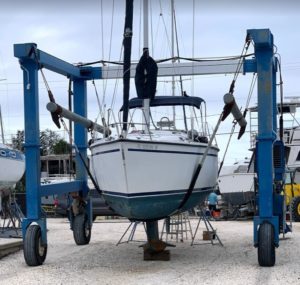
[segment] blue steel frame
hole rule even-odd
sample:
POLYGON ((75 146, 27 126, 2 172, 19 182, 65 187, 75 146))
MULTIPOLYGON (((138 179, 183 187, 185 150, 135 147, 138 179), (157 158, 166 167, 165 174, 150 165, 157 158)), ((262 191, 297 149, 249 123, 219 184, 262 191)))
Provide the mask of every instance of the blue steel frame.
MULTIPOLYGON (((76 180, 71 182, 60 183, 53 185, 40 185, 40 141, 39 136, 40 132, 39 125, 39 103, 38 80, 38 71, 41 66, 55 72, 72 79, 73 83, 74 103, 74 111, 78 114, 87 117, 87 95, 86 80, 101 79, 101 68, 85 68, 76 67, 68 63, 37 49, 36 43, 27 43, 25 44, 14 44, 14 56, 19 58, 19 62, 23 71, 25 132, 26 175, 26 198, 27 212, 26 217, 22 223, 22 233, 24 238, 28 226, 32 223, 36 223, 41 227, 43 244, 47 244, 46 223, 46 217, 43 215, 41 207, 41 196, 78 191, 82 191, 83 197, 86 197, 89 190, 87 184, 87 172, 78 154, 76 152, 76 180)), ((87 130, 80 125, 75 123, 74 132, 74 141, 82 157, 87 161, 87 130)), ((88 200, 88 214, 90 223, 92 226, 91 205, 88 200)))
MULTIPOLYGON (((85 197, 88 191, 86 170, 77 154, 77 164, 76 181, 51 185, 40 186, 40 160, 38 88, 38 73, 39 65, 52 71, 72 79, 74 88, 74 112, 86 117, 87 109, 86 80, 102 79, 102 72, 100 67, 77 67, 37 49, 36 44, 32 43, 14 45, 14 54, 19 60, 23 70, 24 92, 25 128, 26 176, 26 190, 27 216, 22 225, 23 238, 28 227, 33 221, 41 226, 43 243, 47 244, 46 229, 46 220, 41 211, 41 194, 48 195, 73 191, 82 191, 85 197), (35 58, 35 53, 38 58, 38 64, 35 58)), ((274 173, 273 164, 273 144, 276 139, 277 124, 276 119, 276 59, 273 52, 273 36, 269 29, 254 29, 246 31, 255 44, 255 59, 244 60, 244 73, 258 73, 258 119, 259 127, 257 139, 257 166, 259 185, 259 216, 254 217, 254 244, 257 245, 258 226, 265 222, 270 222, 275 228, 275 245, 279 246, 279 229, 278 216, 273 216, 273 177, 274 173)), ((87 159, 87 130, 75 123, 75 143, 83 157, 87 159)))
MULTIPOLYGON (((274 239, 275 246, 279 247, 279 216, 273 213, 282 213, 282 206, 274 201, 278 201, 278 195, 274 191, 274 179, 275 173, 273 163, 273 147, 277 137, 277 113, 276 90, 276 83, 277 61, 273 51, 274 48, 273 37, 269 29, 252 29, 247 31, 248 34, 254 43, 255 50, 256 70, 258 78, 257 80, 258 92, 258 131, 256 149, 256 162, 258 181, 258 212, 259 216, 254 216, 254 245, 258 247, 258 230, 260 225, 266 222, 273 225, 275 234, 274 239), (280 211, 277 210, 281 207, 280 211)), ((283 177, 285 169, 283 168, 276 171, 283 171, 278 177, 283 177)), ((247 69, 247 72, 252 71, 247 69)))

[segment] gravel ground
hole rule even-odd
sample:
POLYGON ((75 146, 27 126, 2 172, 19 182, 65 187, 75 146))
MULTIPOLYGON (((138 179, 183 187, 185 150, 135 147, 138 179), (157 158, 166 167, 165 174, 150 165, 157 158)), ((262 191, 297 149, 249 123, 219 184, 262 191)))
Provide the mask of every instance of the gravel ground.
MULTIPOLYGON (((276 251, 276 265, 271 268, 260 268, 257 261, 257 251, 252 244, 252 236, 253 226, 251 221, 216 221, 212 223, 225 246, 207 244, 202 239, 202 232, 204 228, 201 222, 195 241, 198 245, 190 246, 191 239, 176 243, 176 248, 171 248, 171 261, 143 261, 143 250, 139 247, 146 238, 142 224, 138 225, 133 241, 128 243, 116 244, 130 223, 121 220, 106 222, 98 220, 94 223, 91 241, 89 245, 83 246, 76 246, 68 222, 64 219, 48 219, 48 253, 45 263, 38 267, 28 267, 25 263, 22 251, 6 257, 0 260, 0 284, 116 284, 120 285, 131 284, 225 284, 300 284, 300 267, 299 263, 300 243, 300 224, 293 223, 294 230, 292 234, 287 234, 285 239, 280 241, 280 246, 276 251)), ((191 219, 192 229, 196 230, 197 219, 191 219)))

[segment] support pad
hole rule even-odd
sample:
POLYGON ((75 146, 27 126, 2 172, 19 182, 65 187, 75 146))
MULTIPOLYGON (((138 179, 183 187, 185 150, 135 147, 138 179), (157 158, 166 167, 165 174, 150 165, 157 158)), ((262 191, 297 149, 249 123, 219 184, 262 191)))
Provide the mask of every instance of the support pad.
POLYGON ((170 259, 170 251, 164 249, 169 245, 161 240, 149 240, 144 246, 143 244, 144 254, 144 260, 147 261, 154 260, 159 261, 157 260, 164 261, 169 261, 170 259))
POLYGON ((169 261, 170 259, 170 252, 169 250, 165 250, 161 252, 154 252, 149 250, 145 250, 144 248, 144 260, 147 261, 169 261))
POLYGON ((169 261, 170 259, 170 254, 169 250, 165 250, 165 249, 168 245, 167 243, 159 239, 158 221, 147 221, 146 223, 147 243, 143 245, 144 253, 144 261, 153 260, 169 261))

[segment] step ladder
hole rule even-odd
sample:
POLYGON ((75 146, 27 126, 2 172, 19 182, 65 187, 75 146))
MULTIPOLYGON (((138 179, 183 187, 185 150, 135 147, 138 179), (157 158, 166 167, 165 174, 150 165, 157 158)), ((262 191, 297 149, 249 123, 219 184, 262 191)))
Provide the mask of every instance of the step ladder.
POLYGON ((163 230, 162 228, 161 238, 161 240, 165 234, 166 236, 166 243, 168 240, 168 238, 173 239, 173 238, 178 242, 182 242, 186 239, 187 240, 193 236, 191 224, 189 218, 189 214, 188 212, 184 212, 182 213, 173 215, 164 219, 163 230))

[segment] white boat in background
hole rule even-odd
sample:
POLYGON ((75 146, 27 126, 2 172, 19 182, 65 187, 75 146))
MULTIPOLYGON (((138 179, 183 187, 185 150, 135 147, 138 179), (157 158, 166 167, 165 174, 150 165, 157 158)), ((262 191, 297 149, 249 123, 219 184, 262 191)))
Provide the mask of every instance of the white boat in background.
POLYGON ((250 170, 250 159, 246 158, 245 159, 237 162, 230 166, 224 166, 222 169, 218 178, 218 187, 224 201, 231 204, 233 206, 239 206, 245 204, 254 202, 254 182, 255 174, 252 167, 250 170))
MULTIPOLYGON (((153 220, 163 218, 177 210, 185 196, 196 168, 208 145, 207 137, 204 130, 189 132, 176 129, 174 123, 164 116, 158 121, 159 129, 154 127, 147 132, 134 128, 128 131, 126 137, 121 137, 117 135, 96 140, 90 145, 92 156, 92 167, 97 181, 109 206, 119 214, 134 220, 153 220)), ((181 210, 190 209, 203 202, 208 194, 215 188, 217 178, 218 156, 218 147, 211 147, 206 158, 192 193, 187 202, 181 210)), ((194 108, 200 110, 204 101, 200 98, 195 97, 169 96, 158 96, 151 100, 150 106, 152 114, 161 112, 153 110, 160 107, 166 108, 176 106, 181 108, 189 106, 194 115, 194 108)), ((134 98, 129 101, 129 109, 133 109, 132 114, 137 115, 137 110, 143 111, 143 104, 142 99, 134 98)), ((199 127, 204 126, 206 122, 201 122, 201 116, 199 116, 199 127)), ((129 126, 137 126, 134 122, 132 116, 129 126)), ((192 126, 195 118, 191 115, 192 126)))
MULTIPOLYGON (((218 184, 221 195, 225 201, 237 206, 249 203, 249 202, 254 201, 254 177, 255 179, 253 157, 250 162, 249 158, 238 162, 231 166, 224 166, 218 178, 218 184)), ((284 118, 283 140, 285 145, 286 158, 286 165, 288 169, 295 169, 300 167, 300 126, 296 118, 296 110, 300 107, 300 103, 298 100, 289 102, 284 102, 282 106, 282 111, 284 118)), ((257 124, 251 117, 257 119, 257 107, 253 107, 249 109, 250 112, 250 125, 257 126, 257 124)), ((256 130, 250 130, 252 140, 251 143, 251 149, 254 149, 255 145, 256 130)), ((296 183, 300 183, 300 172, 296 172, 295 181, 296 183)), ((278 103, 278 114, 281 114, 281 107, 278 103)))
POLYGON ((15 187, 15 185, 22 177, 24 173, 25 169, 25 160, 24 156, 20 151, 12 149, 12 148, 4 144, 0 144, 0 195, 8 195, 11 189, 15 187))

